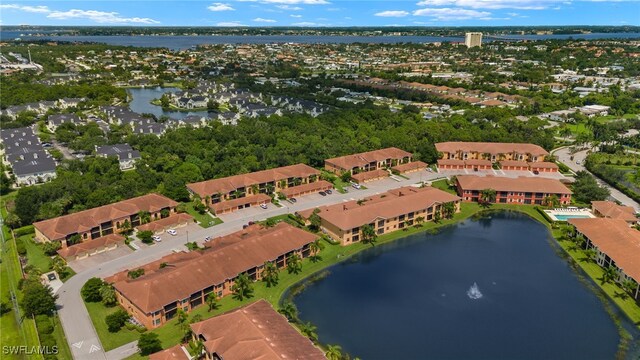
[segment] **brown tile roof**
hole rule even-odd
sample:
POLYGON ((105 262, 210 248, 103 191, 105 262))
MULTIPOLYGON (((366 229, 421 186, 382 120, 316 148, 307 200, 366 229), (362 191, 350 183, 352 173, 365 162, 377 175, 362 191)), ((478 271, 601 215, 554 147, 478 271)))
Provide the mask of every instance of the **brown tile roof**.
POLYGON ((609 218, 617 219, 621 219, 630 222, 635 222, 639 220, 635 215, 635 211, 633 207, 619 205, 613 202, 609 201, 591 201, 592 209, 598 212, 603 216, 609 218))
POLYGON ((337 167, 348 170, 357 167, 364 166, 372 162, 377 162, 389 159, 400 159, 412 156, 412 154, 403 150, 393 147, 382 149, 367 152, 349 155, 324 160, 325 162, 337 167))
POLYGON ((438 165, 438 166, 449 165, 463 166, 465 165, 465 161, 464 160, 454 159, 440 159, 437 161, 438 165))
POLYGON ((201 182, 186 184, 189 189, 203 198, 217 193, 221 193, 225 194, 234 191, 239 188, 270 182, 275 182, 286 179, 296 177, 304 178, 313 175, 320 175, 319 171, 305 164, 294 165, 271 169, 216 179, 209 180, 201 182))
POLYGON ((88 231, 92 228, 98 226, 102 223, 134 215, 141 211, 157 212, 163 208, 170 207, 175 207, 178 203, 168 198, 158 194, 150 194, 83 211, 55 218, 34 223, 34 227, 51 240, 64 239, 68 235, 88 231))
POLYGON ((535 155, 548 155, 548 152, 538 145, 526 143, 504 143, 482 142, 443 142, 434 144, 439 152, 443 152, 454 153, 459 151, 468 152, 488 153, 493 154, 505 154, 517 152, 520 153, 529 153, 535 155))
POLYGON ((563 184, 560 181, 553 179, 533 177, 520 177, 516 178, 489 176, 458 175, 457 180, 463 190, 476 190, 480 191, 486 189, 492 189, 498 191, 527 192, 555 194, 571 194, 572 192, 563 184))
POLYGON ((375 170, 363 172, 353 175, 352 174, 352 178, 357 182, 360 183, 375 179, 386 177, 390 176, 389 175, 388 171, 381 169, 377 169, 375 170))
POLYGON ((193 332, 198 336, 204 337, 207 351, 213 353, 226 360, 251 360, 255 359, 266 360, 315 360, 326 359, 322 351, 290 325, 284 316, 276 312, 269 303, 261 299, 251 304, 230 312, 190 325, 193 332))
POLYGON ((492 162, 488 160, 482 159, 467 159, 469 160, 465 160, 465 164, 468 165, 474 166, 475 165, 488 166, 492 166, 492 162))
POLYGON ((260 194, 252 195, 230 200, 220 202, 210 205, 210 207, 215 213, 227 211, 235 208, 240 205, 249 204, 253 204, 266 202, 270 202, 271 198, 269 195, 264 194, 260 194))
MULTIPOLYGON (((436 204, 450 202, 460 200, 459 197, 435 188, 429 187, 422 188, 408 187, 404 187, 381 194, 364 199, 360 206, 356 200, 329 206, 321 207, 318 215, 325 220, 333 224, 343 230, 347 230, 367 224, 382 218, 387 219, 427 208, 436 204)), ((308 217, 314 211, 312 210, 299 212, 301 216, 308 217)))
POLYGON ((322 180, 320 180, 312 183, 308 183, 296 186, 286 188, 281 191, 285 196, 289 197, 296 196, 299 194, 308 192, 325 190, 334 188, 330 182, 322 180))
POLYGON ((640 283, 640 231, 633 229, 623 219, 597 218, 574 218, 567 221, 576 227, 577 231, 581 233, 585 236, 601 251, 609 256, 623 272, 634 279, 635 281, 640 283))
POLYGON ((392 167, 392 169, 402 173, 418 169, 420 169, 424 170, 429 165, 421 161, 413 161, 408 163, 402 164, 392 167))
POLYGON ((110 246, 114 244, 124 244, 125 239, 122 235, 116 234, 111 234, 95 239, 86 241, 64 248, 59 249, 57 252, 60 256, 64 258, 68 258, 94 250, 104 246, 110 246))
POLYGON ((523 161, 505 160, 501 160, 500 162, 499 160, 500 165, 504 167, 506 166, 511 167, 523 167, 528 168, 529 166, 529 164, 527 162, 523 161))
POLYGON ((283 222, 279 222, 275 227, 266 228, 256 225, 235 233, 212 240, 205 250, 171 254, 145 266, 145 275, 135 279, 128 279, 126 270, 104 280, 114 283, 114 288, 147 314, 177 300, 185 298, 198 291, 234 278, 241 273, 262 265, 267 261, 274 261, 280 256, 294 250, 299 249, 316 240, 317 236, 283 222), (160 269, 159 265, 164 262, 170 265, 160 269))
POLYGON ((149 355, 149 360, 189 360, 192 358, 186 354, 182 347, 183 346, 179 344, 169 348, 149 355))
POLYGON ((184 213, 177 214, 172 214, 171 216, 138 226, 137 229, 140 231, 152 231, 154 232, 166 229, 168 227, 175 226, 180 224, 184 224, 189 222, 193 222, 193 218, 191 215, 184 213))
POLYGON ((489 100, 486 100, 479 103, 478 104, 486 106, 502 106, 506 105, 506 103, 502 101, 493 99, 489 100))

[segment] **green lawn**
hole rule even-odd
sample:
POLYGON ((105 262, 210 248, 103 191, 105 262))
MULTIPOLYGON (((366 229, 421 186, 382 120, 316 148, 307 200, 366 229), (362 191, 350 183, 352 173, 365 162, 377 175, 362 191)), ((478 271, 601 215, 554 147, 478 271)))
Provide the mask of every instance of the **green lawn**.
POLYGON ((45 273, 51 270, 51 258, 43 252, 42 245, 37 243, 33 239, 33 234, 28 234, 20 237, 16 240, 23 242, 27 251, 27 263, 37 268, 44 273, 45 273))
POLYGON ((195 210, 193 206, 193 202, 185 202, 186 211, 189 215, 193 216, 195 220, 199 223, 200 226, 206 228, 219 224, 223 222, 221 219, 212 217, 209 213, 201 214, 195 210))
POLYGON ((342 189, 346 188, 350 188, 350 184, 347 182, 342 181, 342 179, 338 176, 325 170, 320 170, 323 174, 335 177, 335 180, 332 182, 336 191, 340 193, 345 193, 347 192, 342 189))
POLYGON ((441 179, 443 180, 438 180, 431 183, 431 186, 450 193, 456 195, 457 195, 457 193, 455 189, 449 186, 449 181, 446 179, 441 179))

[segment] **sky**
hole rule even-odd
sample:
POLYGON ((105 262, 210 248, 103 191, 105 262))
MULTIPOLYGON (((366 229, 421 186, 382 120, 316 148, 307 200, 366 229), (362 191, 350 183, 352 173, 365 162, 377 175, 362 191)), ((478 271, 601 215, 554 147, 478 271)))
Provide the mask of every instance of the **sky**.
POLYGON ((411 1, 369 0, 232 0, 217 2, 194 0, 132 0, 88 1, 48 0, 39 1, 23 0, 1 0, 0 5, 0 25, 56 25, 67 26, 86 25, 171 26, 299 26, 303 27, 330 26, 506 26, 529 25, 640 25, 640 0, 415 0, 411 1))

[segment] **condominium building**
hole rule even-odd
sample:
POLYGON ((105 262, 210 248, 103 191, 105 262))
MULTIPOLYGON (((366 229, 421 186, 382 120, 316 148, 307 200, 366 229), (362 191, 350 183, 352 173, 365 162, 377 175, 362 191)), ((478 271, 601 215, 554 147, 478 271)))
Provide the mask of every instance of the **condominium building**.
POLYGON ((521 177, 515 178, 490 176, 458 175, 456 178, 458 194, 466 201, 477 201, 482 200, 482 191, 490 189, 496 191, 494 203, 534 204, 541 205, 548 201, 550 197, 555 196, 558 200, 560 204, 569 204, 571 200, 572 191, 559 181, 554 179, 533 177, 521 177))
POLYGON ((638 222, 638 218, 636 217, 636 213, 633 207, 620 205, 610 201, 591 201, 593 214, 599 217, 609 218, 616 219, 621 219, 625 221, 629 224, 634 224, 638 222))
POLYGON ((175 213, 175 209, 178 203, 168 198, 158 194, 150 194, 83 211, 34 223, 35 233, 35 239, 41 242, 61 241, 63 248, 72 245, 72 243, 88 241, 119 232, 118 230, 141 225, 141 213, 148 213, 148 220, 152 221, 166 218, 175 213))
POLYGON ((179 308, 187 312, 205 302, 207 296, 214 292, 219 298, 231 294, 235 279, 240 274, 245 273, 253 280, 260 280, 263 267, 266 261, 273 262, 279 269, 286 266, 288 257, 292 254, 296 254, 303 258, 310 255, 309 244, 317 240, 317 236, 283 222, 269 228, 255 224, 237 232, 211 240, 204 250, 174 253, 141 267, 145 271, 141 277, 131 278, 128 271, 122 271, 104 280, 113 284, 119 304, 135 319, 148 328, 158 327, 175 316, 179 308))
POLYGON ((601 267, 606 268, 612 266, 617 270, 617 276, 614 281, 621 283, 627 280, 632 280, 635 284, 635 289, 632 295, 636 300, 640 300, 640 231, 630 227, 628 223, 622 219, 604 218, 574 218, 568 220, 568 223, 574 226, 576 231, 576 236, 582 237, 585 241, 585 249, 595 249, 597 253, 596 257, 596 261, 601 267))
POLYGON ((250 359, 262 359, 285 360, 291 359, 308 360, 317 360, 326 359, 322 351, 308 338, 303 335, 292 326, 284 316, 280 314, 266 301, 262 299, 253 303, 218 316, 190 325, 194 341, 203 341, 205 349, 205 359, 243 360, 250 359))
POLYGON ((531 162, 543 162, 545 158, 549 153, 538 145, 526 143, 503 143, 481 142, 442 142, 435 144, 436 150, 442 155, 441 159, 469 160, 476 159, 480 159, 495 162, 507 160, 531 162))
POLYGON ((299 212, 299 215, 308 220, 315 213, 320 217, 322 230, 345 246, 363 239, 362 227, 369 224, 379 236, 414 225, 417 221, 431 221, 438 216, 444 217, 444 204, 453 203, 452 212, 459 212, 461 200, 459 197, 435 188, 429 187, 420 188, 412 187, 404 187, 381 194, 359 200, 354 200, 342 203, 299 212))
POLYGON ((465 44, 468 48, 477 47, 481 47, 483 34, 480 32, 467 32, 469 33, 465 33, 465 44))
POLYGON ((328 183, 317 181, 320 175, 319 171, 305 164, 298 164, 239 175, 187 184, 187 188, 191 194, 196 195, 216 214, 228 213, 240 209, 266 203, 271 200, 270 194, 277 193, 287 188, 287 196, 292 197, 302 194, 321 191, 327 188, 328 183), (307 185, 312 183, 316 185, 307 185))
POLYGON ((412 154, 403 150, 393 147, 382 149, 366 152, 338 157, 325 160, 325 169, 338 175, 348 172, 352 175, 369 171, 382 170, 403 164, 412 162, 413 158, 412 154))

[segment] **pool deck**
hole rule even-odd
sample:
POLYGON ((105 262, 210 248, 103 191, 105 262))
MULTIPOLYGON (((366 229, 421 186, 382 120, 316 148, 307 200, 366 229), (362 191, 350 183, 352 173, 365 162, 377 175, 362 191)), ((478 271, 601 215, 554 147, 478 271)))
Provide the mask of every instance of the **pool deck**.
POLYGON ((593 218, 597 217, 588 209, 574 208, 565 208, 561 209, 543 210, 549 218, 554 222, 559 221, 565 221, 571 218, 593 218))

